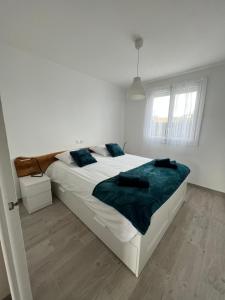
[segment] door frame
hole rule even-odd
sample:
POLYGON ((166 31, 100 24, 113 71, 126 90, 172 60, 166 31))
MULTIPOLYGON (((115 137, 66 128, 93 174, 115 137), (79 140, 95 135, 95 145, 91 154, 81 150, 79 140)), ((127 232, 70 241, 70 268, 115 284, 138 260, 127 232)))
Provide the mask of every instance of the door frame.
POLYGON ((33 300, 31 289, 24 243, 18 205, 13 210, 9 210, 8 202, 16 203, 17 199, 13 177, 6 133, 1 98, 0 96, 0 144, 1 142, 0 151, 0 237, 2 248, 11 295, 13 300, 33 300))
POLYGON ((0 192, 0 236, 2 251, 6 269, 9 284, 11 295, 13 299, 20 299, 19 293, 19 289, 16 274, 15 268, 13 262, 13 255, 12 257, 10 238, 9 236, 8 227, 4 210, 5 209, 3 201, 1 189, 0 192))

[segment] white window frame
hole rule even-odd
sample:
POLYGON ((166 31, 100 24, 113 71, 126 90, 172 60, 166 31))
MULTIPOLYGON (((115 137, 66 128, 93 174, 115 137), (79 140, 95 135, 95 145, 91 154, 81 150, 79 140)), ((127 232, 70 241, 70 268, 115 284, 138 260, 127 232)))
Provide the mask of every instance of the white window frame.
POLYGON ((144 135, 146 141, 151 142, 169 144, 177 144, 190 145, 195 146, 193 145, 198 145, 199 141, 201 127, 203 115, 206 93, 207 81, 206 77, 196 80, 182 81, 177 83, 173 83, 169 85, 161 87, 157 87, 149 91, 147 99, 145 116, 144 135), (192 140, 182 139, 176 139, 169 137, 168 131, 171 125, 170 121, 172 113, 174 106, 175 97, 177 93, 175 92, 186 88, 198 87, 198 95, 196 100, 198 104, 196 109, 194 113, 197 114, 196 118, 196 122, 194 130, 194 135, 192 140), (165 135, 164 137, 156 137, 152 135, 151 130, 151 126, 153 115, 153 110, 154 98, 161 96, 166 96, 166 95, 170 96, 170 100, 168 118, 168 123, 165 135))

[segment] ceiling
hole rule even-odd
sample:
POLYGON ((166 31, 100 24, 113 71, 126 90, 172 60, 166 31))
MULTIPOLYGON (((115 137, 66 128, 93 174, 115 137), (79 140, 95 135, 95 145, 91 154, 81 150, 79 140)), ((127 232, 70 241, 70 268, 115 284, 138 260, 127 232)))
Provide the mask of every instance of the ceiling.
POLYGON ((63 0, 9 0, 0 2, 0 39, 13 46, 33 53, 82 72, 122 86, 129 84, 136 71, 136 52, 132 40, 133 36, 140 35, 144 38, 144 47, 140 50, 141 60, 140 70, 143 80, 152 80, 225 60, 225 0, 63 0))

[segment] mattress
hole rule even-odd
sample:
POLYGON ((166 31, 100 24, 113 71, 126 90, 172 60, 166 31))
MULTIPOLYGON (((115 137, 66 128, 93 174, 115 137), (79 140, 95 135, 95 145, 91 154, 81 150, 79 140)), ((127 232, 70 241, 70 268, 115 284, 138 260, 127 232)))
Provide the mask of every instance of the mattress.
POLYGON ((121 172, 127 171, 134 168, 151 161, 151 159, 128 154, 114 158, 110 157, 105 157, 95 154, 92 155, 97 159, 97 163, 91 164, 81 168, 74 164, 68 165, 60 161, 56 161, 48 167, 46 174, 50 177, 52 181, 57 183, 62 186, 65 190, 69 191, 83 200, 86 205, 95 213, 97 218, 122 242, 127 242, 134 238, 135 234, 140 234, 130 221, 112 207, 104 203, 93 196, 92 195, 94 188, 98 183, 102 181, 117 175, 121 172))

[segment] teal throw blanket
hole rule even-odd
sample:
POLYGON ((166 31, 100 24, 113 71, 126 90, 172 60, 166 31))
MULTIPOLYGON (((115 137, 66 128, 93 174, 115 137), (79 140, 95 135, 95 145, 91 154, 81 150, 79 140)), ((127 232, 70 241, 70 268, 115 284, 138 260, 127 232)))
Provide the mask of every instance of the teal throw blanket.
POLYGON ((190 169, 185 165, 177 163, 177 169, 173 169, 154 166, 155 160, 125 172, 129 175, 143 177, 149 181, 149 188, 143 188, 118 185, 118 175, 103 181, 96 185, 92 194, 101 201, 113 207, 128 219, 140 233, 145 234, 150 224, 151 217, 170 197, 178 188, 188 175, 190 173, 190 169))

